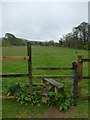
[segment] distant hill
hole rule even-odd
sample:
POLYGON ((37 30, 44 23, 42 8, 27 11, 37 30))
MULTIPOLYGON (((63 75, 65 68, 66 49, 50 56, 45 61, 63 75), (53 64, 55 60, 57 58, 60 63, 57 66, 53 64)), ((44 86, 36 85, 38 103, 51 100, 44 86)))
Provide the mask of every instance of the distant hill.
POLYGON ((6 36, 2 38, 2 46, 25 46, 27 44, 28 40, 27 40, 20 38, 15 37, 14 35, 10 33, 6 33, 5 35, 6 36))
MULTIPOLYGON (((6 33, 5 36, 6 37, 1 38, 2 40, 1 39, 0 42, 1 44, 1 40, 2 42, 2 46, 6 47, 4 46, 23 46, 27 45, 28 40, 27 40, 20 38, 15 37, 14 35, 10 33, 6 33)), ((47 46, 53 45, 58 44, 53 42, 55 41, 51 40, 49 42, 45 41, 44 42, 42 41, 35 40, 37 41, 28 41, 31 42, 32 45, 36 45, 47 46)), ((1 45, 0 45, 0 46, 1 46, 1 45)))

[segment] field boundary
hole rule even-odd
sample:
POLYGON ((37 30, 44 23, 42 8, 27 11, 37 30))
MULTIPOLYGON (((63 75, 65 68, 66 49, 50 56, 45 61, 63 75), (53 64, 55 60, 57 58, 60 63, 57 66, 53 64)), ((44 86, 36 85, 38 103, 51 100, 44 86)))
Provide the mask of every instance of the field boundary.
POLYGON ((24 73, 12 74, 0 74, 0 77, 19 77, 28 76, 29 80, 29 89, 31 94, 33 91, 33 83, 32 78, 72 78, 73 80, 73 95, 74 99, 79 98, 83 98, 83 97, 88 99, 89 98, 90 100, 90 96, 81 96, 81 83, 82 79, 90 79, 90 76, 84 76, 82 75, 83 65, 84 62, 90 62, 90 59, 86 58, 82 58, 82 56, 81 55, 77 56, 77 61, 72 63, 72 66, 70 67, 32 67, 32 53, 31 44, 29 41, 27 44, 27 56, 6 56, 0 57, 0 60, 28 60, 28 73, 24 73), (73 75, 33 75, 32 72, 34 70, 65 70, 63 71, 68 70, 73 70, 73 75))

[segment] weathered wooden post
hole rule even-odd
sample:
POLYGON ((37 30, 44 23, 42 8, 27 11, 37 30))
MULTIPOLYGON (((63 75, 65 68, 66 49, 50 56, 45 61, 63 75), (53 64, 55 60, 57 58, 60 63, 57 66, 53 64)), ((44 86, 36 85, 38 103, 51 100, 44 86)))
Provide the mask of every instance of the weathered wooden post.
POLYGON ((73 94, 74 102, 74 106, 76 106, 77 93, 77 63, 75 62, 72 63, 73 72, 74 76, 73 74, 73 94))
POLYGON ((82 74, 83 64, 82 59, 82 55, 79 55, 77 58, 77 97, 80 97, 81 93, 81 86, 82 74))
POLYGON ((33 86, 32 81, 32 56, 31 52, 32 54, 31 47, 31 43, 29 41, 27 44, 27 52, 29 57, 28 62, 28 70, 29 82, 29 87, 30 93, 31 95, 33 91, 32 84, 33 86))

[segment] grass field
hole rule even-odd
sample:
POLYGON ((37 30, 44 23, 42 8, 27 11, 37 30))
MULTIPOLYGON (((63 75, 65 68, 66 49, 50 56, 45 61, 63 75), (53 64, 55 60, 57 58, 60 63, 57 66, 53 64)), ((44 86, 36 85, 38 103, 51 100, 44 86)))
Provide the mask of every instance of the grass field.
MULTIPOLYGON (((34 67, 39 66, 51 66, 55 67, 64 66, 72 66, 72 62, 76 61, 77 55, 83 55, 83 57, 87 58, 88 56, 88 51, 84 50, 79 50, 66 48, 56 47, 50 47, 44 46, 46 47, 36 46, 32 46, 32 63, 34 67)), ((26 105, 21 105, 14 100, 3 100, 2 103, 2 113, 3 118, 14 118, 18 117, 27 118, 33 115, 33 117, 43 117, 42 114, 46 111, 48 110, 48 106, 42 105, 39 107, 30 105, 24 106, 26 105)), ((11 61, 7 60, 2 62, 2 72, 5 73, 26 73, 28 72, 27 61, 11 61)), ((5 56, 18 56, 27 55, 27 47, 3 47, 2 50, 2 55, 5 56)), ((73 117, 82 118, 87 118, 88 116, 88 102, 86 101, 78 101, 79 104, 77 106, 73 112, 72 110, 73 116, 73 117)), ((20 82, 23 84, 28 83, 28 78, 26 77, 22 77, 20 78, 3 78, 2 81, 2 94, 4 95, 6 92, 11 83, 15 83, 20 82)), ((38 70, 34 71, 33 70, 33 74, 38 75, 73 75, 73 72, 71 71, 48 71, 44 70, 36 71, 38 70)), ((72 80, 56 79, 57 81, 65 83, 65 84, 67 88, 67 92, 70 92, 72 89, 72 80)), ((82 93, 83 95, 87 95, 88 93, 88 80, 84 79, 82 82, 82 84, 84 87, 84 89, 82 89, 82 93)), ((86 62, 83 67, 83 75, 88 75, 88 65, 86 62)), ((34 82, 40 82, 43 80, 39 79, 33 79, 34 82)))

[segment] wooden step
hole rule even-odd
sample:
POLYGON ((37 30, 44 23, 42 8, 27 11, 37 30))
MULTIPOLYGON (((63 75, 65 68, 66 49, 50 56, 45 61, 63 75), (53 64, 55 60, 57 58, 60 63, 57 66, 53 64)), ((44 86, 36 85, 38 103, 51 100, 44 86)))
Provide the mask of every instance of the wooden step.
POLYGON ((50 78, 43 78, 44 81, 48 82, 54 86, 59 89, 64 88, 64 85, 50 78))

